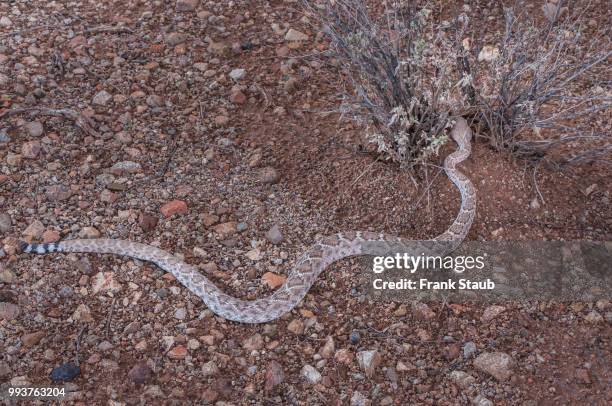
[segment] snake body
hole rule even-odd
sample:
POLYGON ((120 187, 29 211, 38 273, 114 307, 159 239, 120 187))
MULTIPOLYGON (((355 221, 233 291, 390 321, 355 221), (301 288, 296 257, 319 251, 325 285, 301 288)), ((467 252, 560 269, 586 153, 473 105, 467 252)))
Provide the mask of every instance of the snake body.
MULTIPOLYGON (((284 284, 268 297, 250 301, 233 297, 226 294, 199 272, 197 268, 182 261, 165 251, 153 246, 126 240, 112 239, 75 239, 46 244, 30 244, 21 242, 21 252, 43 254, 57 252, 92 253, 115 254, 152 262, 165 271, 172 273, 179 282, 204 301, 210 310, 223 318, 244 323, 263 323, 276 319, 291 310, 302 300, 317 278, 330 264, 346 257, 377 254, 372 247, 386 245, 405 248, 403 251, 417 255, 421 254, 420 241, 409 240, 380 233, 350 231, 329 236, 314 244, 300 256, 284 284)), ((474 219, 476 207, 476 191, 469 179, 455 167, 471 154, 471 131, 467 123, 463 118, 459 118, 451 131, 451 136, 459 147, 445 159, 444 166, 446 174, 458 189, 461 195, 461 206, 458 214, 451 226, 442 234, 430 240, 421 242, 444 242, 445 254, 455 249, 466 236, 474 219)))

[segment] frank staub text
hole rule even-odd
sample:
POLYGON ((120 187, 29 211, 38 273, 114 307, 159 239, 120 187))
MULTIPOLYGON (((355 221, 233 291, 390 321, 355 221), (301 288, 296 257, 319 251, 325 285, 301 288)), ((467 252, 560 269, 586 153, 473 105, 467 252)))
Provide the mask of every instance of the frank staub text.
POLYGON ((458 278, 457 276, 471 270, 482 270, 485 266, 485 258, 481 256, 446 256, 410 255, 406 253, 398 253, 392 256, 375 256, 372 263, 372 271, 379 277, 373 279, 373 288, 378 290, 491 290, 495 288, 495 283, 490 279, 473 280, 466 278, 458 278), (390 270, 399 270, 411 277, 394 278, 390 281, 383 278, 383 273, 390 270), (441 272, 448 271, 452 272, 446 280, 441 280, 440 274, 436 274, 435 278, 427 277, 427 272, 441 272))

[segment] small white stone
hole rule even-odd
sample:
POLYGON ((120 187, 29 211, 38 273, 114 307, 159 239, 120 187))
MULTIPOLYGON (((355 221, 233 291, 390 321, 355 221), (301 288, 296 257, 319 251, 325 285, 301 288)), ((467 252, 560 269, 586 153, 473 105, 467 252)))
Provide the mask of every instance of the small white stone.
POLYGON ((246 70, 241 68, 236 68, 238 69, 233 69, 229 74, 230 78, 236 81, 240 80, 241 79, 245 76, 246 72, 246 70))

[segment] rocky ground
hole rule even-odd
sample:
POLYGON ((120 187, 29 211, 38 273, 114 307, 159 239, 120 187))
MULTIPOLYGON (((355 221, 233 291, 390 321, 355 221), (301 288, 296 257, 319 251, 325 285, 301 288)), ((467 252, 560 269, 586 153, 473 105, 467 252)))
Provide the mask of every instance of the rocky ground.
MULTIPOLYGON (((336 114, 340 89, 337 70, 316 57, 326 43, 300 12, 294 1, 94 0, 76 2, 11 0, 0 3, 0 113, 19 108, 43 107, 72 109, 85 117, 74 120, 33 111, 6 115, 0 121, 0 321, 0 384, 44 384, 63 378, 73 404, 381 404, 603 404, 612 402, 612 378, 610 374, 612 306, 605 299, 594 303, 505 303, 498 305, 428 303, 404 304, 368 300, 351 277, 361 264, 347 259, 329 267, 295 311, 265 325, 243 325, 219 319, 170 275, 150 264, 109 255, 70 255, 27 256, 16 253, 17 239, 48 242, 78 237, 123 238, 160 246, 193 264, 229 294, 251 299, 267 294, 280 284, 297 256, 319 237, 344 229, 381 230, 420 240, 441 233, 454 218, 459 202, 455 188, 433 169, 431 186, 360 151, 361 132, 336 114)), ((476 142, 473 156, 462 166, 479 189, 478 213, 468 239, 578 239, 611 240, 610 170, 589 165, 567 173, 539 171, 537 182, 544 201, 539 200, 530 170, 476 142)), ((496 3, 470 2, 475 15, 492 22, 502 14, 496 3)), ((605 12, 592 17, 609 22, 605 12)))

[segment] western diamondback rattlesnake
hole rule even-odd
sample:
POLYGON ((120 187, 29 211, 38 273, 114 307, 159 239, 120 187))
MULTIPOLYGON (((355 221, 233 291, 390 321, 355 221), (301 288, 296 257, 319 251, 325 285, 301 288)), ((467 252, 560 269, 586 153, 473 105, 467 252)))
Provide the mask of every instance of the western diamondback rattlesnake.
POLYGON ((444 242, 442 255, 446 255, 457 247, 467 235, 475 215, 476 201, 476 192, 474 186, 466 176, 456 169, 456 165, 465 160, 471 153, 471 131, 467 123, 463 118, 459 118, 453 128, 451 134, 459 148, 445 159, 444 166, 447 175, 460 191, 461 197, 461 206, 458 214, 451 226, 442 234, 428 241, 415 241, 377 233, 352 231, 327 237, 310 247, 298 260, 284 284, 269 297, 251 301, 242 300, 225 294, 208 279, 199 273, 197 268, 182 261, 167 252, 153 246, 125 240, 111 239, 77 239, 48 244, 28 244, 22 241, 20 247, 23 252, 43 254, 57 252, 100 253, 121 255, 152 262, 164 270, 173 274, 178 281, 203 300, 213 312, 227 319, 245 323, 261 323, 273 320, 294 308, 306 294, 320 273, 334 262, 350 256, 377 255, 379 251, 374 252, 372 244, 400 247, 400 251, 419 256, 427 242, 444 242))

